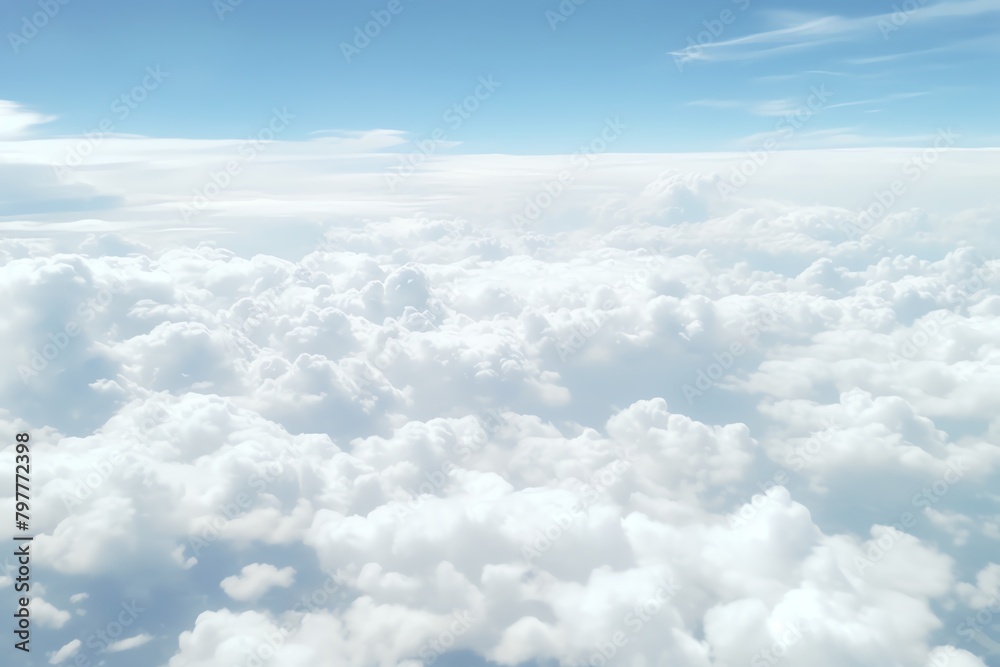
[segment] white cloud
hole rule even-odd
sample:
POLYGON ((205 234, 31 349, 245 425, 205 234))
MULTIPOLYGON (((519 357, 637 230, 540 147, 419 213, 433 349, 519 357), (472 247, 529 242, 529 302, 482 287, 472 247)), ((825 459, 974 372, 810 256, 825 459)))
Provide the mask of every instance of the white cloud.
POLYGON ((295 582, 295 568, 287 567, 279 569, 270 564, 252 563, 242 568, 240 575, 236 575, 225 578, 220 582, 220 586, 230 598, 240 601, 252 601, 259 598, 274 587, 288 588, 295 582))
POLYGON ((30 609, 33 620, 37 621, 42 627, 61 628, 72 618, 70 613, 59 609, 46 601, 41 597, 36 596, 30 598, 30 609))
POLYGON ((30 134, 32 127, 56 120, 54 116, 48 116, 31 110, 15 102, 0 99, 0 142, 17 140, 27 138, 30 134))
MULTIPOLYGON (((237 663, 267 643, 281 665, 418 664, 447 651, 470 650, 483 660, 585 662, 622 631, 619 660, 698 665, 746 663, 800 631, 787 647, 789 664, 925 666, 929 654, 966 640, 948 631, 992 595, 996 579, 987 530, 998 522, 990 496, 998 472, 996 260, 997 164, 996 151, 949 151, 871 227, 852 236, 848 226, 921 150, 795 151, 777 155, 728 202, 717 188, 747 156, 601 156, 529 231, 513 232, 509 218, 569 157, 436 157, 390 198, 369 164, 342 155, 319 161, 319 142, 282 142, 262 157, 236 197, 220 198, 211 221, 183 229, 171 209, 191 164, 207 169, 231 147, 109 137, 104 168, 77 174, 92 196, 128 193, 84 225, 115 231, 45 235, 82 218, 79 212, 8 216, 5 229, 34 226, 31 236, 0 240, 0 297, 11 315, 0 324, 0 418, 6 432, 31 432, 34 456, 52 463, 34 471, 35 556, 60 574, 45 595, 87 605, 99 624, 130 622, 104 644, 109 651, 146 646, 172 667, 237 663), (680 583, 676 596, 653 603, 663 580, 680 583), (18 371, 34 359, 45 363, 23 382, 18 371), (325 211, 346 211, 321 226, 309 218, 325 211), (652 625, 634 615, 647 604, 657 611, 652 625), (282 209, 290 218, 279 227, 267 218, 282 209), (152 636, 178 636, 158 648, 152 636)), ((38 145, 18 140, 15 159, 42 166, 38 145)), ((977 665, 975 643, 952 651, 949 664, 977 665)), ((51 625, 71 616, 34 598, 51 625)))
POLYGON ((943 18, 971 18, 1000 13, 1000 4, 995 0, 970 0, 942 1, 915 7, 907 7, 905 12, 896 8, 891 12, 867 16, 849 17, 792 11, 773 11, 769 13, 780 28, 692 46, 671 53, 671 55, 688 60, 717 61, 773 56, 797 50, 851 40, 869 39, 892 33, 902 25, 913 26, 937 26, 943 18))
POLYGON ((144 645, 154 638, 150 635, 145 633, 113 642, 107 648, 107 652, 112 653, 120 652, 139 647, 144 645))
POLYGON ((63 646, 50 657, 49 664, 56 665, 61 664, 78 653, 82 642, 78 639, 74 639, 63 646))

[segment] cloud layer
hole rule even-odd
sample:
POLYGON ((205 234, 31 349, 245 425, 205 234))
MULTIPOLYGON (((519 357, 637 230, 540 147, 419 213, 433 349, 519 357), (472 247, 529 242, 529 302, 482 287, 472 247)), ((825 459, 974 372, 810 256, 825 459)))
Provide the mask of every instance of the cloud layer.
POLYGON ((381 171, 394 156, 360 152, 393 145, 391 135, 267 144, 244 177, 184 225, 192 163, 208 175, 237 145, 107 137, 90 164, 73 173, 74 207, 44 213, 31 203, 63 187, 43 158, 67 147, 57 141, 6 141, 0 168, 16 164, 34 186, 4 214, 0 295, 9 315, 1 327, 0 418, 7 432, 31 432, 36 572, 45 592, 35 598, 34 618, 54 639, 46 660, 169 665, 422 665, 468 658, 469 664, 652 665, 927 665, 996 665, 998 596, 998 359, 996 151, 840 151, 773 154, 731 195, 721 188, 752 156, 596 156, 562 194, 538 196, 572 158, 436 157, 389 196, 381 171), (515 218, 539 207, 519 229, 515 218))

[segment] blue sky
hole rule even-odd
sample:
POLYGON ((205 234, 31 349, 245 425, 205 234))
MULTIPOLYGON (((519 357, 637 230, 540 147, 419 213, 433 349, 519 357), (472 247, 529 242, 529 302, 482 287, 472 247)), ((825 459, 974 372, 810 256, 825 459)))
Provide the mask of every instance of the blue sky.
POLYGON ((348 62, 340 46, 390 3, 386 0, 344 3, 244 1, 224 12, 221 1, 193 0, 141 4, 114 0, 69 0, 29 39, 23 22, 41 9, 36 0, 9 0, 0 7, 2 32, 0 97, 56 119, 35 129, 40 134, 78 134, 95 128, 115 100, 141 82, 148 66, 170 74, 115 131, 154 137, 238 138, 258 129, 275 106, 297 116, 284 139, 306 139, 321 131, 399 130, 418 140, 447 125, 442 114, 475 91, 480 76, 491 76, 501 86, 447 138, 461 143, 452 152, 535 154, 572 152, 599 132, 607 118, 618 117, 629 126, 615 146, 622 152, 717 151, 749 147, 784 114, 803 105, 814 86, 824 86, 833 95, 796 136, 797 145, 818 147, 920 145, 940 127, 953 127, 966 147, 996 145, 998 104, 995 61, 1000 0, 895 3, 898 24, 887 23, 894 11, 892 2, 779 2, 761 0, 667 3, 648 0, 587 0, 561 21, 553 19, 560 6, 556 0, 400 1, 400 10, 372 41, 348 62))

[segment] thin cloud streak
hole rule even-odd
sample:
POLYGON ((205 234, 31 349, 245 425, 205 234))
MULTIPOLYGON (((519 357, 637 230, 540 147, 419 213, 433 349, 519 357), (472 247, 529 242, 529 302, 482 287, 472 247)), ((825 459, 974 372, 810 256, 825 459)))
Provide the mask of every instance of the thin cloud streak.
MULTIPOLYGON (((848 18, 837 16, 828 16, 804 20, 804 14, 792 12, 782 14, 787 20, 798 20, 802 22, 781 28, 752 34, 737 38, 693 46, 669 53, 673 56, 690 60, 717 61, 763 57, 772 55, 791 48, 807 48, 861 37, 865 35, 876 36, 880 34, 878 27, 880 21, 893 21, 894 12, 864 17, 848 18), (779 44, 783 46, 767 48, 752 48, 767 44, 779 44)), ((968 0, 964 2, 944 2, 913 10, 906 15, 906 22, 910 24, 925 22, 932 19, 967 17, 1000 12, 1000 0, 968 0)))

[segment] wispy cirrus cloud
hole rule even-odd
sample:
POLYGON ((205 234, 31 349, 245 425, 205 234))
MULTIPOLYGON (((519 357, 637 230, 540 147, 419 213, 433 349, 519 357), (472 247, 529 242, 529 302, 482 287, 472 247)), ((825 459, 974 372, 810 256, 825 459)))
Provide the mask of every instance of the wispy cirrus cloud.
MULTIPOLYGON (((689 102, 684 106, 690 106, 719 109, 742 109, 754 115, 769 117, 780 117, 795 113, 802 105, 802 101, 792 98, 772 99, 774 100, 759 101, 720 99, 703 99, 689 102)), ((909 92, 894 94, 875 98, 850 101, 827 105, 823 109, 829 109, 880 104, 893 101, 926 96, 929 92, 909 92)))
POLYGON ((952 50, 952 47, 936 47, 906 52, 894 53, 875 56, 864 57, 845 59, 844 62, 853 65, 868 65, 905 59, 917 56, 943 53, 952 50))
POLYGON ((150 634, 142 633, 142 634, 117 641, 112 643, 106 648, 109 653, 120 652, 140 647, 150 642, 153 638, 150 634))
MULTIPOLYGON (((838 42, 880 36, 879 22, 892 21, 897 12, 858 17, 849 17, 782 11, 768 14, 780 28, 755 33, 737 38, 688 47, 668 53, 676 57, 689 60, 720 61, 774 56, 787 51, 815 47, 838 42)), ((941 2, 914 9, 905 15, 906 23, 912 25, 948 18, 969 18, 989 14, 1000 13, 1000 0, 966 0, 962 2, 941 2)))
POLYGON ((922 49, 863 57, 845 59, 841 62, 852 65, 866 66, 876 64, 926 56, 935 56, 935 60, 942 55, 962 51, 973 54, 985 52, 995 52, 1000 44, 1000 33, 993 33, 976 37, 968 37, 945 45, 922 49))
POLYGON ((825 108, 829 109, 880 104, 900 100, 911 99, 928 95, 929 93, 925 91, 923 92, 917 92, 899 93, 875 98, 845 102, 830 105, 825 108))

